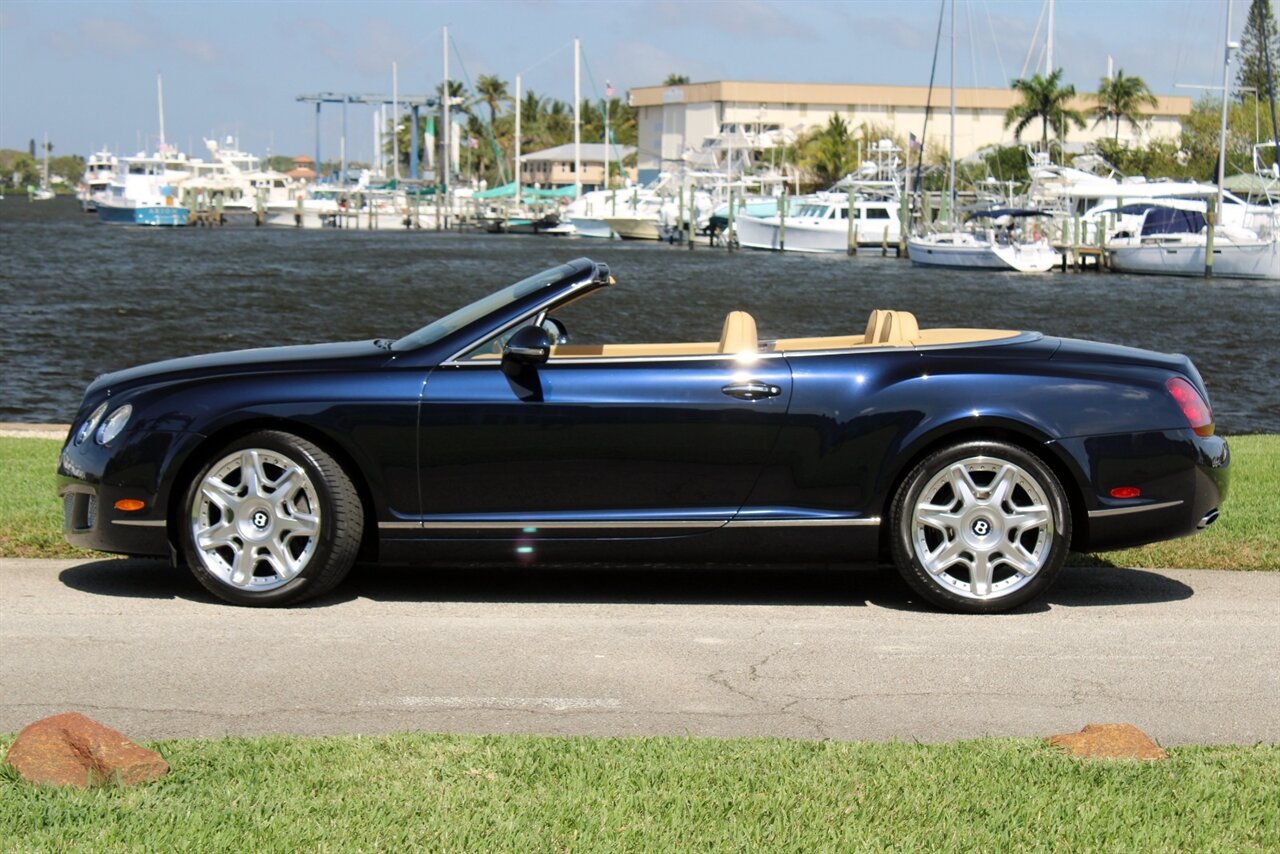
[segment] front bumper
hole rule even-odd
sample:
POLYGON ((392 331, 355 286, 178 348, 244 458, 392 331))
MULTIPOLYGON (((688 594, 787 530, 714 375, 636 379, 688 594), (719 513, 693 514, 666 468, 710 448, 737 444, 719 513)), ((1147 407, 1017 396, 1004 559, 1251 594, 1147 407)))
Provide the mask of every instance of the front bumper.
POLYGON ((63 534, 68 544, 88 549, 138 556, 166 556, 170 555, 169 534, 172 475, 203 437, 195 433, 126 431, 109 446, 100 446, 91 438, 79 445, 68 439, 59 457, 57 491, 63 502, 63 534), (116 509, 121 500, 142 501, 142 510, 130 511, 116 509))

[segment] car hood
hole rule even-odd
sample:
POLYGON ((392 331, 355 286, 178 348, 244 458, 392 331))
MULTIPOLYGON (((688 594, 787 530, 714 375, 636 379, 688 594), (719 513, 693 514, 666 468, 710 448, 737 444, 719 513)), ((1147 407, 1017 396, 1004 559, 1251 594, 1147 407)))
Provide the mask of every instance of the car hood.
POLYGON ((92 382, 86 393, 87 397, 105 390, 115 393, 137 386, 188 379, 251 373, 272 373, 323 370, 343 370, 387 362, 394 355, 372 340, 250 349, 191 356, 151 363, 101 375, 92 382))

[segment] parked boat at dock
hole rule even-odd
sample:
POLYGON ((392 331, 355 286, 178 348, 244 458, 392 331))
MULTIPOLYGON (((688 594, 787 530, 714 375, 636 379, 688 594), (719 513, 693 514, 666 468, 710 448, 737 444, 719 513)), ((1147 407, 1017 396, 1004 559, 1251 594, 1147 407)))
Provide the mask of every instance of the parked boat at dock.
POLYGON ((119 157, 106 192, 97 199, 98 220, 105 223, 151 226, 184 226, 190 224, 190 210, 178 202, 178 183, 189 174, 186 158, 168 153, 158 153, 154 155, 139 154, 131 157, 119 157))
POLYGON ((116 157, 109 151, 104 149, 89 156, 76 194, 82 210, 88 214, 96 211, 98 198, 106 193, 116 166, 116 157))
MULTIPOLYGON (((1204 214, 1198 211, 1154 205, 1142 214, 1142 225, 1137 233, 1113 239, 1106 245, 1112 270, 1129 273, 1184 276, 1204 276, 1210 236, 1204 214)), ((1214 227, 1212 272, 1215 277, 1280 280, 1280 247, 1274 231, 1225 226, 1214 227)))

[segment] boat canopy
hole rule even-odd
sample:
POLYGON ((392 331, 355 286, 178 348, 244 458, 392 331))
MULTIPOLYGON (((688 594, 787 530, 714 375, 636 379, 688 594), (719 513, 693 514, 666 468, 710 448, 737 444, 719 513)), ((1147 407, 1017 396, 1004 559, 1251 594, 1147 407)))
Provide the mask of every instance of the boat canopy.
MULTIPOLYGON (((523 197, 536 198, 575 198, 577 189, 571 184, 557 189, 542 189, 525 186, 521 188, 520 192, 523 197)), ((502 198, 513 198, 516 194, 516 182, 511 182, 500 186, 477 192, 473 196, 473 198, 483 200, 502 198)))
POLYGON ((1203 212, 1164 207, 1153 207, 1146 213, 1141 232, 1142 236, 1170 234, 1199 233, 1207 226, 1203 212))
POLYGON ((969 215, 969 219, 989 218, 994 219, 1006 216, 1012 218, 1026 218, 1040 216, 1050 216, 1049 212, 1037 209, 998 208, 974 211, 969 215))

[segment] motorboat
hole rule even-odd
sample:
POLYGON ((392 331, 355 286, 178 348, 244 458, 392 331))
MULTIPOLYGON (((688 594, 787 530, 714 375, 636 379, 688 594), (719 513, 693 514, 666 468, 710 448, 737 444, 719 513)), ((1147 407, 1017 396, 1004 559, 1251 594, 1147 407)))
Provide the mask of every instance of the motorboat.
POLYGON ((108 150, 104 149, 93 154, 88 159, 76 195, 82 210, 88 214, 97 211, 97 198, 106 193, 116 166, 116 157, 108 150))
POLYGON ((165 150, 151 155, 140 153, 134 156, 117 158, 116 168, 110 180, 106 192, 97 197, 96 204, 99 221, 104 223, 152 226, 184 226, 190 224, 190 209, 180 203, 178 187, 182 179, 190 175, 190 162, 183 156, 165 150))

